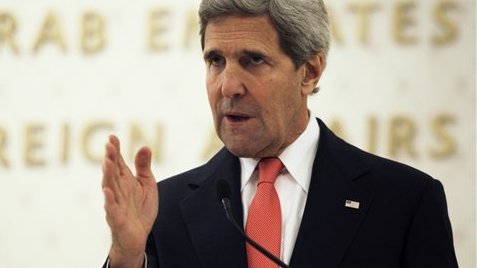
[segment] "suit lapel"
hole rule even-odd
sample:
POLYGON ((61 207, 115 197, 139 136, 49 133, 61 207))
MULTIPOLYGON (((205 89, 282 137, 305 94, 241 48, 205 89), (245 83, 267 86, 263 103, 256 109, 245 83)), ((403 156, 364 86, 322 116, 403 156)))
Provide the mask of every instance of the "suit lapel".
POLYGON ((291 261, 291 267, 310 267, 310 264, 321 264, 315 267, 326 268, 337 267, 342 259, 370 205, 373 195, 372 186, 360 184, 359 178, 367 172, 366 166, 362 163, 349 152, 348 145, 343 146, 344 142, 340 140, 320 121, 320 139, 317 154, 315 158, 310 186, 307 201, 291 261), (345 206, 346 200, 359 202, 359 209, 354 208, 358 203, 352 203, 349 207, 345 206))
POLYGON ((203 181, 198 185, 190 185, 198 188, 181 203, 181 211, 189 232, 191 239, 201 263, 202 267, 212 268, 215 267, 246 267, 246 257, 245 244, 243 239, 226 218, 224 210, 217 198, 216 189, 216 180, 223 179, 228 182, 231 187, 231 195, 232 207, 234 215, 239 224, 243 221, 241 200, 240 193, 240 165, 238 159, 231 154, 227 150, 223 150, 207 164, 205 168, 205 178, 199 178, 203 181))
MULTIPOLYGON (((360 180, 368 171, 367 167, 360 159, 353 154, 347 145, 333 134, 320 120, 320 138, 318 150, 314 163, 310 187, 304 213, 290 263, 291 267, 308 267, 312 264, 321 268, 333 268, 338 266, 342 259, 370 205, 374 194, 373 185, 368 185, 365 179, 360 180), (345 207, 346 200, 359 202, 359 209, 345 207)), ((197 176, 197 183, 190 186, 197 189, 181 203, 181 211, 193 244, 199 258, 202 267, 211 268, 219 267, 238 268, 247 267, 245 244, 244 240, 227 220, 223 209, 216 196, 216 182, 220 179, 226 180, 231 185, 232 205, 234 214, 239 224, 243 222, 242 208, 240 190, 240 167, 239 160, 226 150, 222 150, 204 167, 205 171, 197 176)))

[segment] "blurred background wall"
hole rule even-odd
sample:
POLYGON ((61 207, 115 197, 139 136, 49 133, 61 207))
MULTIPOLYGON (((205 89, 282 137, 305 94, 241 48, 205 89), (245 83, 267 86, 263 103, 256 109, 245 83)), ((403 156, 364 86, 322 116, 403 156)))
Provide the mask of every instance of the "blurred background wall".
MULTIPOLYGON (((128 161, 139 146, 147 144, 153 148, 155 173, 158 180, 203 163, 221 145, 215 137, 205 91, 204 66, 199 43, 196 0, 81 1, 67 0, 0 0, 0 267, 99 267, 107 255, 110 239, 104 216, 100 183, 103 146, 109 133, 115 133, 121 138, 128 161)), ((406 163, 423 170, 443 182, 446 191, 460 268, 475 268, 476 160, 476 91, 475 0, 345 0, 326 1, 332 18, 333 41, 326 71, 320 83, 321 91, 310 99, 310 108, 346 140, 368 151, 406 163)))

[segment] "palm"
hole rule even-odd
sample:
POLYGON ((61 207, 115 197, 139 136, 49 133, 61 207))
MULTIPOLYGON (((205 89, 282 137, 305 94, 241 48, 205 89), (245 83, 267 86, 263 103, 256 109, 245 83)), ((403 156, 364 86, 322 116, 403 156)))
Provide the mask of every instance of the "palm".
POLYGON ((151 159, 151 151, 147 148, 143 148, 138 151, 135 162, 136 172, 135 176, 124 162, 120 154, 119 143, 116 137, 112 136, 109 143, 106 146, 106 155, 103 170, 103 189, 105 196, 105 203, 106 217, 112 233, 113 245, 111 250, 111 254, 115 254, 126 258, 140 254, 144 251, 146 240, 154 222, 158 212, 158 193, 156 183, 153 175, 150 169, 151 159))

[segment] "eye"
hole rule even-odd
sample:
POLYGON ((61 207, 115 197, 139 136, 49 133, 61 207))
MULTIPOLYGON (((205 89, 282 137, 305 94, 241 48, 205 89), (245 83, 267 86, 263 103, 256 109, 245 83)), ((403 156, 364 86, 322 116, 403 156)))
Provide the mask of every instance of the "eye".
POLYGON ((217 54, 210 54, 205 57, 205 60, 208 65, 215 66, 223 66, 225 63, 225 58, 217 54))
POLYGON ((216 55, 210 58, 210 64, 216 66, 220 66, 224 64, 225 60, 223 57, 216 55))
POLYGON ((267 63, 267 58, 263 55, 261 53, 253 52, 247 52, 241 57, 240 62, 243 65, 241 66, 247 67, 256 68, 261 66, 267 63))
POLYGON ((264 61, 263 57, 259 55, 254 55, 250 57, 250 63, 254 65, 258 65, 263 63, 264 61))

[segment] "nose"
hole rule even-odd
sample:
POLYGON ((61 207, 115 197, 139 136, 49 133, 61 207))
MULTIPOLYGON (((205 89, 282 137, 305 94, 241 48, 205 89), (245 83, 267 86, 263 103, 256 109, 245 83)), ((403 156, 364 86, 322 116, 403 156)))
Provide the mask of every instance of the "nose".
POLYGON ((222 82, 221 87, 222 95, 228 98, 239 97, 245 94, 244 77, 243 71, 240 67, 235 64, 227 64, 224 68, 222 75, 222 82))

